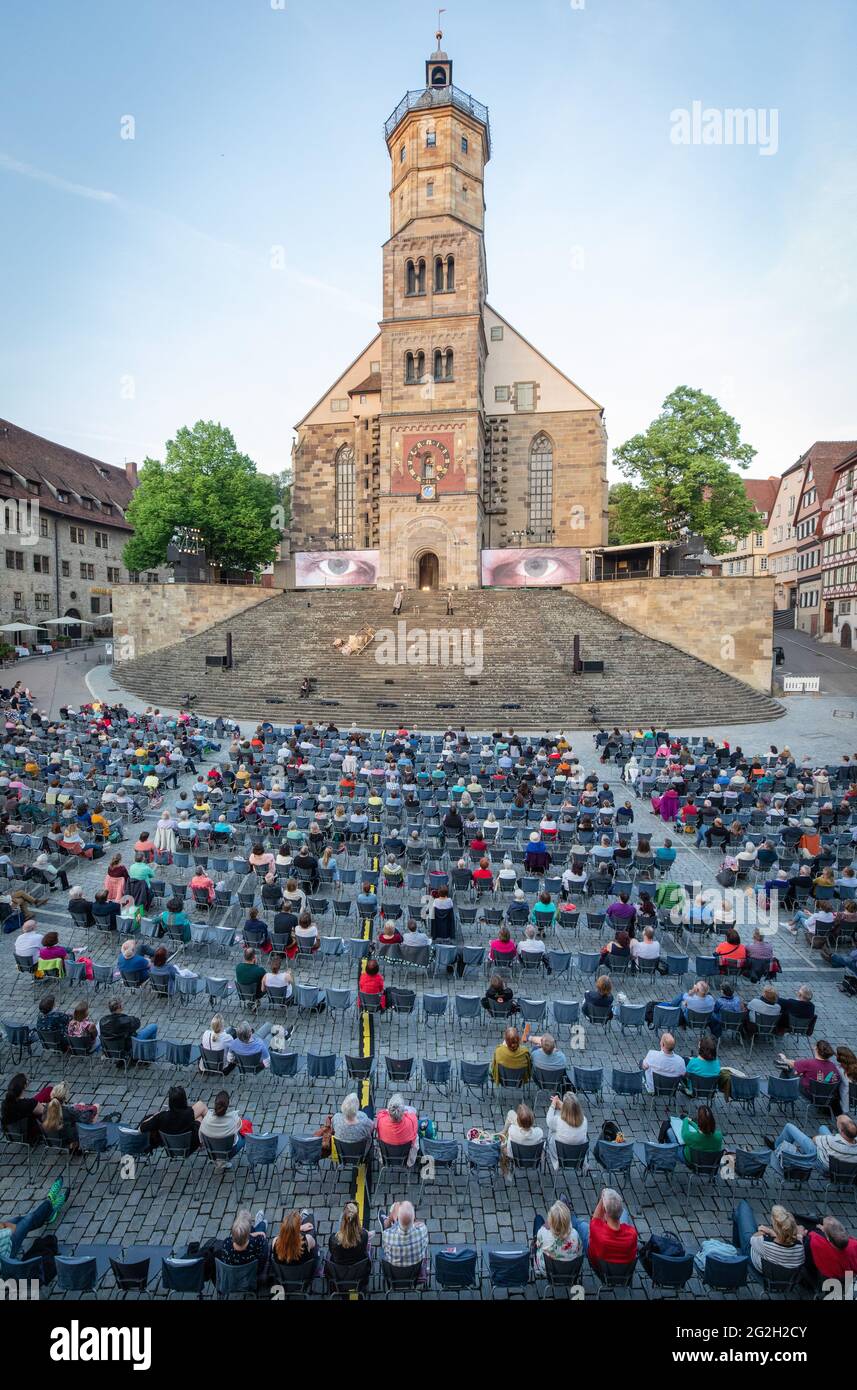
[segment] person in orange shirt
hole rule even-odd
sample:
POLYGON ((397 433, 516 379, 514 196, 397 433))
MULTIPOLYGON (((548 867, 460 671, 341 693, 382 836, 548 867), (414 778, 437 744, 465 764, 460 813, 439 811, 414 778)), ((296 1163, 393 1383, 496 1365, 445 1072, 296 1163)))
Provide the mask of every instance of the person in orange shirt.
MULTIPOLYGON (((365 967, 359 978, 359 993, 370 995, 380 995, 381 1002, 380 1006, 382 1010, 386 1008, 386 1001, 384 979, 377 960, 371 959, 366 961, 365 967)), ((405 1142, 401 1141, 387 1141, 389 1142, 405 1142)))
POLYGON ((742 943, 738 931, 734 928, 730 928, 727 932, 724 939, 715 949, 715 953, 719 961, 721 970, 723 970, 727 962, 735 962, 740 970, 746 962, 747 954, 746 948, 742 943))

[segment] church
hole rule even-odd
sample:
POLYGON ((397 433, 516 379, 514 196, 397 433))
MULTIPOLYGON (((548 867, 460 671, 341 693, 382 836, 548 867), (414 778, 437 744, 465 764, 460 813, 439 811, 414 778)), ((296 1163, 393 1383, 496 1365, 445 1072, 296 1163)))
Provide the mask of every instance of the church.
POLYGON ((436 50, 426 62, 424 87, 406 93, 384 126, 390 165, 390 236, 383 248, 383 295, 379 332, 297 425, 293 459, 291 546, 295 588, 353 586, 413 589, 552 586, 580 581, 582 550, 607 543, 606 433, 602 407, 525 339, 487 300, 484 178, 492 147, 488 109, 453 83, 453 62, 442 49, 439 31, 436 50))

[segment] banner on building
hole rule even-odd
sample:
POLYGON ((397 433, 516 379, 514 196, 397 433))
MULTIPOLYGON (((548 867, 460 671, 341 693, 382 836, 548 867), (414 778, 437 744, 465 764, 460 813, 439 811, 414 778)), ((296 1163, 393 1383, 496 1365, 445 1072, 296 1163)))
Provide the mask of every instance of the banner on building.
POLYGON ((483 587, 552 587, 581 582, 581 550, 577 548, 532 547, 483 550, 481 556, 481 575, 483 587))
POLYGON ((380 567, 380 552, 376 550, 327 551, 297 552, 295 556, 295 588, 318 587, 322 588, 370 586, 376 585, 380 567))

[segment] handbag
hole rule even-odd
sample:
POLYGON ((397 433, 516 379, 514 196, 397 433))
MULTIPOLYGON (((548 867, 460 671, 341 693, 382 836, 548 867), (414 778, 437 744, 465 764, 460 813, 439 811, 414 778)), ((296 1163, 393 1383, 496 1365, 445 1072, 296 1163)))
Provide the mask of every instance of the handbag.
POLYGON ((321 1148, 322 1157, 330 1157, 332 1148, 333 1138, 333 1131, 332 1116, 328 1115, 323 1125, 314 1132, 314 1137, 320 1137, 322 1141, 321 1148))

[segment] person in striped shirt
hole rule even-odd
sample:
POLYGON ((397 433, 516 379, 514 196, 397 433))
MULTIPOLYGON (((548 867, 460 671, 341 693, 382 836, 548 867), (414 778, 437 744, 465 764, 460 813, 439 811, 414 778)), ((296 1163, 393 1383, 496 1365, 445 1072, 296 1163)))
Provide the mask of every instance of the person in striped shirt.
POLYGON ((780 1205, 774 1205, 771 1212, 771 1225, 758 1224, 749 1202, 742 1200, 733 1210, 733 1243, 741 1254, 749 1255, 755 1270, 762 1273, 762 1260, 785 1269, 801 1269, 806 1261, 803 1240, 805 1232, 788 1210, 780 1205))
POLYGON ((428 1250, 429 1236, 425 1223, 416 1220, 415 1209, 410 1201, 401 1201, 393 1204, 388 1213, 380 1213, 383 1229, 382 1239, 383 1257, 392 1265, 398 1267, 414 1266, 424 1261, 428 1250))

